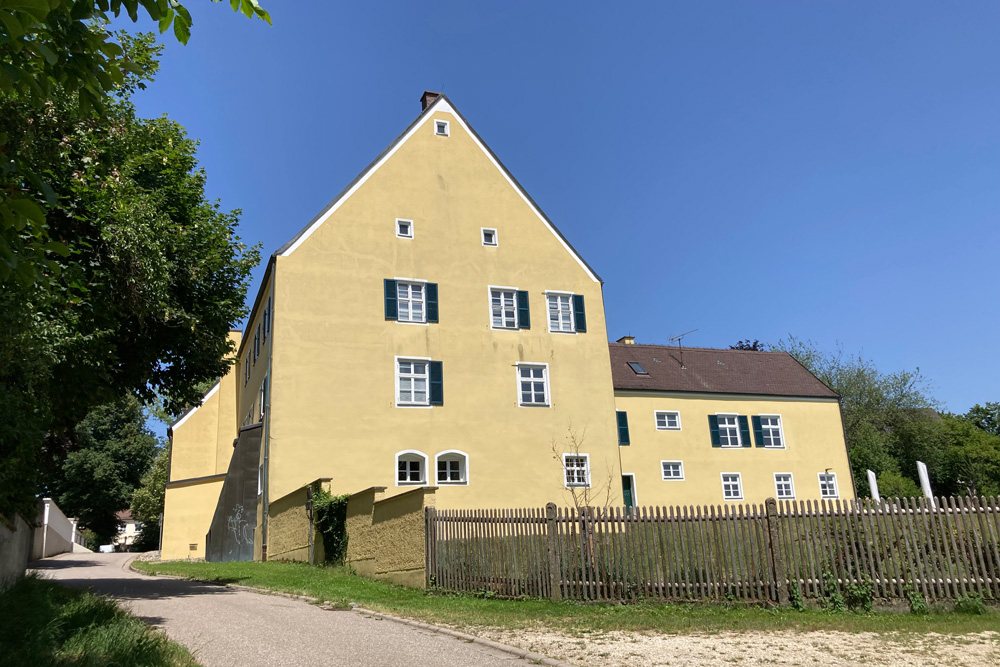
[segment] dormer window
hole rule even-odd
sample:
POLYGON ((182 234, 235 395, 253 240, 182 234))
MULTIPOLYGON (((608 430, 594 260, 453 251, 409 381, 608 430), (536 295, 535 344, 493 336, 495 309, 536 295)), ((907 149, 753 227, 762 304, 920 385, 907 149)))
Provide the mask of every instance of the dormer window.
POLYGON ((482 244, 485 246, 497 246, 498 242, 497 229, 482 228, 482 244))
POLYGON ((435 134, 438 136, 449 136, 450 134, 449 122, 441 120, 434 120, 435 134))
POLYGON ((396 219, 396 235, 398 238, 413 239, 413 221, 404 219, 396 219))

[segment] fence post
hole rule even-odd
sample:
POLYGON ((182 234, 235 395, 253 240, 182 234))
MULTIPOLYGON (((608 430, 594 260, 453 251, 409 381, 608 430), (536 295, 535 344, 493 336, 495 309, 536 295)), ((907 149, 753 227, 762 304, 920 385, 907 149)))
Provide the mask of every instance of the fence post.
POLYGON ((783 551, 779 543, 777 522, 778 518, 777 503, 775 498, 767 498, 765 502, 767 530, 767 541, 773 566, 772 575, 778 598, 777 602, 782 606, 787 606, 789 602, 789 593, 785 571, 785 567, 783 551))
POLYGON ((439 584, 436 580, 437 567, 436 556, 436 511, 435 507, 425 507, 425 587, 435 586, 439 584))
POLYGON ((550 597, 553 601, 562 600, 561 581, 558 558, 558 525, 556 519, 557 509, 555 504, 551 502, 545 506, 545 513, 547 533, 547 550, 549 571, 550 597))

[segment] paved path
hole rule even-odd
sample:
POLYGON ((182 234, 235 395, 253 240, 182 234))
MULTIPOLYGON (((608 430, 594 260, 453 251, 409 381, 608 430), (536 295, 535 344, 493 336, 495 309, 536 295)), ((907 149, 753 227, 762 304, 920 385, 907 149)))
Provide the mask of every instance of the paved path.
POLYGON ((87 587, 122 600, 131 611, 151 624, 163 629, 171 638, 187 646, 205 667, 290 667, 322 665, 326 667, 415 667, 423 665, 493 667, 520 667, 529 663, 512 655, 458 639, 385 620, 376 620, 351 611, 326 611, 305 602, 284 597, 258 594, 188 581, 145 576, 131 571, 126 564, 131 554, 74 553, 37 561, 29 566, 69 587, 87 587))

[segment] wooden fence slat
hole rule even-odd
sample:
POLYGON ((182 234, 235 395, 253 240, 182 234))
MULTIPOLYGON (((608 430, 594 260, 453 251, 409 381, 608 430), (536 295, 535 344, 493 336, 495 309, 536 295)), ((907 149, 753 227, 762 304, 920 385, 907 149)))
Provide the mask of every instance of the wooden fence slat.
POLYGON ((968 541, 972 557, 970 559, 974 567, 978 593, 983 596, 983 587, 988 585, 986 581, 986 569, 984 560, 982 556, 982 548, 977 523, 977 518, 974 513, 975 512, 974 505, 971 498, 967 499, 960 496, 958 500, 963 510, 964 518, 967 518, 967 524, 971 529, 972 535, 972 539, 968 541))

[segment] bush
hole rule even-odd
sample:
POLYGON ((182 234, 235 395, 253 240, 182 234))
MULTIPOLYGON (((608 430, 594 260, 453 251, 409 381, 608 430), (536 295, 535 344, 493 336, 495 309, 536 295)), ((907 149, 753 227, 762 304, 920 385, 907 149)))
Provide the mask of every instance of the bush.
POLYGON ((956 601, 954 609, 956 613, 975 615, 984 615, 988 613, 988 609, 979 595, 973 593, 959 597, 956 601))
POLYGON ((324 560, 328 563, 338 564, 342 563, 346 555, 348 540, 346 529, 346 523, 347 495, 334 496, 321 488, 314 488, 312 501, 315 524, 322 536, 325 556, 324 560))

